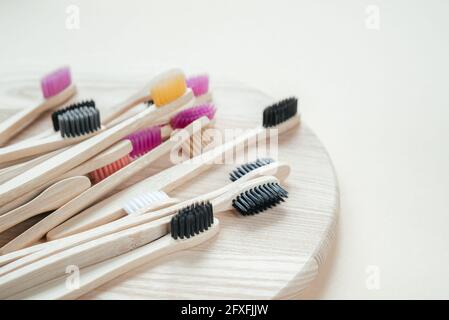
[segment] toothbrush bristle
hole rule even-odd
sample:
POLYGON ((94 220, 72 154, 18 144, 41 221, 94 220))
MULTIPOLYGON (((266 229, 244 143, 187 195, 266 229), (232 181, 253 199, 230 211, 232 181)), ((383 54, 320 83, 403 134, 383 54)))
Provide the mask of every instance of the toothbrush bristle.
POLYGON ((265 108, 263 114, 263 127, 268 128, 276 126, 288 120, 297 114, 298 99, 294 97, 291 97, 278 102, 270 106, 265 108))
POLYGON ((101 128, 100 111, 94 106, 84 106, 82 107, 66 110, 57 115, 58 127, 62 137, 75 137, 95 132, 101 128))
POLYGON ((96 106, 95 101, 93 100, 84 100, 86 101, 82 101, 72 104, 71 104, 64 108, 54 111, 51 116, 52 120, 53 127, 55 131, 59 131, 59 123, 58 116, 61 115, 69 110, 73 110, 83 108, 81 107, 86 107, 95 108, 96 106))
POLYGON ((153 127, 147 128, 138 131, 126 137, 128 139, 131 141, 133 148, 132 152, 130 154, 131 158, 135 158, 141 156, 150 151, 154 148, 161 144, 162 140, 161 133, 161 129, 158 125, 153 127))
POLYGON ((168 195, 164 192, 160 191, 153 191, 151 192, 143 193, 127 201, 123 207, 123 208, 129 215, 136 214, 140 210, 153 205, 159 202, 169 199, 168 195))
POLYGON ((98 183, 111 175, 122 168, 128 165, 131 161, 130 157, 127 155, 114 162, 96 170, 90 173, 89 172, 89 177, 91 180, 93 184, 94 184, 98 183))
POLYGON ((278 183, 273 182, 259 185, 244 192, 237 196, 232 202, 232 206, 241 214, 245 216, 257 214, 270 208, 274 207, 281 202, 286 201, 283 199, 288 197, 287 191, 281 187, 278 183))
POLYGON ((158 79, 151 89, 150 93, 155 106, 159 107, 167 104, 177 99, 182 96, 185 92, 187 88, 184 74, 178 71, 177 72, 173 72, 158 79))
POLYGON ((189 238, 206 230, 212 225, 214 221, 212 203, 207 202, 193 204, 178 211, 178 213, 174 216, 173 216, 170 223, 171 235, 175 240, 179 238, 182 239, 189 238))
POLYGON ((256 161, 246 163, 234 169, 230 174, 230 179, 231 181, 235 181, 245 175, 251 171, 274 162, 274 160, 270 158, 262 158, 255 160, 256 161))
POLYGON ((189 78, 186 80, 187 86, 187 87, 191 89, 196 97, 203 95, 207 93, 209 89, 209 79, 208 75, 196 75, 198 76, 193 76, 189 78))
POLYGON ((184 110, 175 115, 171 120, 170 123, 173 129, 180 129, 184 128, 196 120, 203 116, 207 116, 211 120, 213 119, 216 112, 215 106, 211 104, 205 104, 203 105, 195 106, 184 110))
POLYGON ((58 69, 49 74, 45 76, 41 79, 41 88, 44 98, 47 99, 54 96, 58 94, 71 85, 71 75, 70 70, 67 66, 62 68, 58 69))

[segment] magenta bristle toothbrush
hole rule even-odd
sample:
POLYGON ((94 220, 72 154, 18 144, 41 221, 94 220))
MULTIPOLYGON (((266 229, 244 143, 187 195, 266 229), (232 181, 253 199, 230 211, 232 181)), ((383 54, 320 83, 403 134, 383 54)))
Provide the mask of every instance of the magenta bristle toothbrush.
POLYGON ((184 128, 192 122, 199 118, 203 116, 207 116, 211 120, 213 119, 216 112, 216 107, 212 104, 203 104, 205 105, 200 105, 189 108, 182 111, 177 114, 171 119, 170 123, 173 129, 180 129, 184 128))

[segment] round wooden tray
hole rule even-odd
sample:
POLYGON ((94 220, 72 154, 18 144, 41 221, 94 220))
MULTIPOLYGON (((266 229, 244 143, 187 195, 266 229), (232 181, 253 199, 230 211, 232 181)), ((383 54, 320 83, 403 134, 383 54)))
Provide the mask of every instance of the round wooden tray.
MULTIPOLYGON (((81 297, 85 299, 282 299, 297 297, 317 275, 333 239, 339 206, 339 192, 332 164, 326 151, 316 136, 303 122, 299 127, 279 137, 278 159, 289 163, 292 168, 291 174, 283 185, 289 192, 289 199, 282 205, 253 217, 242 217, 231 211, 219 216, 221 227, 219 235, 207 243, 186 251, 170 255, 142 266, 81 297)), ((213 81, 211 86, 217 111, 216 126, 220 128, 252 128, 260 124, 264 107, 275 101, 259 91, 239 84, 213 81)), ((78 99, 94 98, 101 109, 128 96, 144 82, 142 75, 126 79, 84 74, 76 79, 79 90, 78 99)), ((3 77, 0 83, 0 118, 4 118, 16 111, 18 107, 36 103, 41 98, 36 79, 30 76, 14 75, 10 79, 3 77)), ((187 198, 218 188, 229 182, 228 174, 236 164, 218 165, 170 193, 171 196, 187 198)), ((168 159, 162 159, 136 177, 131 178, 122 189, 168 166, 168 159)), ((18 139, 31 135, 50 125, 49 116, 45 115, 30 128, 21 134, 18 139)), ((36 220, 32 219, 0 235, 0 244, 5 243, 36 220)))

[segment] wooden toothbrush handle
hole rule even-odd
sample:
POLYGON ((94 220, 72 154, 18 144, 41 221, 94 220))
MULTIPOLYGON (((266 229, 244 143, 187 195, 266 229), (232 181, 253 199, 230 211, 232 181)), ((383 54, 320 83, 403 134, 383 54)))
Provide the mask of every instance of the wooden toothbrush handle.
POLYGON ((42 212, 36 212, 29 209, 31 209, 29 205, 29 203, 26 204, 0 216, 0 232, 2 232, 27 219, 42 212))
POLYGON ((167 235, 160 239, 147 244, 131 251, 96 264, 80 269, 81 276, 78 288, 70 288, 67 284, 67 276, 60 277, 41 284, 9 298, 20 300, 26 299, 49 300, 75 299, 114 279, 115 278, 144 264, 163 256, 169 254, 178 249, 176 246, 170 245, 172 242, 171 236, 167 235))
POLYGON ((168 218, 158 220, 150 223, 132 228, 91 241, 61 252, 57 253, 35 263, 30 264, 25 268, 18 269, 0 278, 0 300, 47 281, 58 277, 64 275, 67 265, 75 265, 79 268, 85 267, 108 259, 130 251, 157 239, 168 233, 168 225, 170 220, 168 218))
POLYGON ((70 177, 86 175, 91 172, 115 161, 130 153, 132 150, 132 146, 130 141, 126 139, 115 144, 99 154, 67 172, 61 176, 57 177, 27 193, 11 201, 0 208, 0 214, 10 211, 22 205, 33 198, 47 187, 56 182, 70 177))
POLYGON ((172 253, 199 245, 206 242, 213 237, 219 232, 219 223, 218 219, 214 219, 214 223, 208 231, 199 234, 189 239, 179 240, 173 240, 169 234, 160 239, 152 242, 128 252, 104 261, 81 269, 79 274, 82 274, 78 288, 71 288, 67 286, 67 276, 61 277, 26 290, 9 298, 16 299, 35 299, 42 300, 75 299, 89 292, 121 275, 149 262, 172 253))
POLYGON ((184 95, 173 102, 158 108, 150 108, 131 118, 120 123, 113 127, 78 144, 59 154, 3 184, 0 187, 0 206, 8 202, 58 176, 74 167, 92 157, 117 141, 138 130, 168 113, 174 112, 184 105, 193 101, 193 94, 190 89, 184 95))
POLYGON ((36 107, 27 108, 15 114, 4 121, 0 123, 0 146, 3 146, 14 134, 18 132, 22 129, 27 126, 39 116, 43 112, 54 108, 68 100, 72 96, 76 93, 76 88, 73 84, 60 93, 59 94, 44 101, 36 107))
POLYGON ((76 144, 89 138, 100 133, 102 130, 80 136, 67 138, 68 137, 63 138, 59 133, 55 133, 45 138, 37 140, 27 141, 22 143, 9 146, 0 149, 0 164, 9 162, 29 157, 34 156, 53 151, 69 146, 76 144))
POLYGON ((102 117, 102 124, 107 125, 127 111, 134 107, 135 106, 148 100, 149 100, 149 92, 145 94, 144 92, 140 92, 135 94, 119 104, 112 108, 110 112, 106 116, 102 117))

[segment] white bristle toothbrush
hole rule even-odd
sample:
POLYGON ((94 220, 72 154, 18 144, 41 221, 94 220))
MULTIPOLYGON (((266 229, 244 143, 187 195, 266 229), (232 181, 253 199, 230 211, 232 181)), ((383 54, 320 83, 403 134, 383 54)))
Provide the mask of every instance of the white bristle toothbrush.
POLYGON ((117 143, 108 148, 97 155, 65 173, 64 174, 53 179, 42 185, 2 206, 0 209, 0 214, 10 211, 22 205, 34 197, 52 184, 62 179, 74 176, 86 175, 93 171, 98 169, 110 163, 111 161, 115 161, 130 153, 132 149, 132 144, 128 139, 117 143))
POLYGON ((170 151, 195 132, 205 127, 209 122, 208 117, 203 116, 185 128, 183 133, 171 138, 129 164, 120 170, 109 176, 60 208, 37 223, 2 247, 0 251, 6 253, 26 247, 36 242, 49 231, 56 227, 86 207, 100 199, 129 178, 143 169, 156 160, 170 151))
POLYGON ((57 107, 61 105, 72 97, 76 92, 76 87, 72 82, 69 68, 65 67, 57 70, 45 76, 41 81, 41 86, 44 98, 43 102, 37 106, 32 108, 27 108, 17 113, 0 123, 0 146, 2 146, 18 132, 27 126, 41 114, 44 112, 57 107))
MULTIPOLYGON (((99 225, 107 217, 116 217, 121 212, 122 217, 124 214, 121 205, 126 200, 135 196, 145 190, 162 190, 167 192, 181 185, 193 177, 208 169, 219 159, 229 151, 242 144, 256 142, 253 138, 265 132, 265 128, 277 129, 280 134, 298 125, 300 120, 297 111, 297 98, 290 98, 274 104, 264 109, 263 118, 263 127, 253 129, 239 137, 204 153, 192 159, 179 164, 162 172, 137 183, 90 207, 73 218, 77 223, 73 223, 72 230, 81 230, 74 225, 83 226, 92 226, 99 225), (97 224, 93 223, 97 220, 97 224)), ((52 229, 47 236, 49 240, 68 235, 67 233, 58 233, 52 229)))
MULTIPOLYGON (((151 125, 152 122, 165 115, 175 113, 180 108, 189 105, 193 102, 193 95, 189 88, 184 94, 177 99, 165 105, 151 107, 137 115, 114 126, 90 138, 79 143, 49 159, 5 183, 0 186, 0 206, 39 186, 65 172, 93 156, 124 137, 146 126, 151 125)), ((166 86, 157 91, 159 99, 165 103, 164 93, 168 90, 166 86)))
POLYGON ((31 263, 72 247, 100 237, 127 229, 152 221, 159 216, 170 213, 187 205, 205 201, 210 201, 219 196, 225 193, 238 188, 240 184, 259 177, 272 175, 282 182, 287 178, 290 172, 290 166, 281 162, 273 161, 270 159, 258 159, 255 161, 247 163, 233 170, 230 174, 230 178, 232 182, 223 187, 208 193, 186 201, 179 205, 159 211, 157 215, 152 212, 156 209, 153 202, 146 200, 148 191, 138 195, 122 204, 122 208, 128 215, 118 220, 81 233, 37 245, 10 253, 0 257, 0 265, 6 265, 0 268, 0 276, 15 270, 31 263))
MULTIPOLYGON (((210 202, 191 205, 182 208, 177 215, 173 215, 174 209, 169 213, 159 214, 158 211, 152 213, 159 218, 153 223, 147 223, 93 240, 50 256, 0 277, 0 298, 8 297, 29 288, 60 276, 64 274, 67 263, 74 264, 81 268, 115 257, 154 241, 162 235, 167 233, 170 224, 171 236, 175 239, 190 238, 200 231, 203 224, 206 228, 211 224, 206 221, 212 221, 214 212, 216 214, 234 209, 244 216, 257 214, 275 206, 284 201, 288 194, 279 184, 278 180, 274 177, 266 176, 243 183, 237 188, 219 196, 210 202), (191 213, 198 212, 198 216, 191 213)), ((177 251, 177 243, 167 242, 165 237, 153 243, 156 245, 161 241, 168 252, 177 251)))

